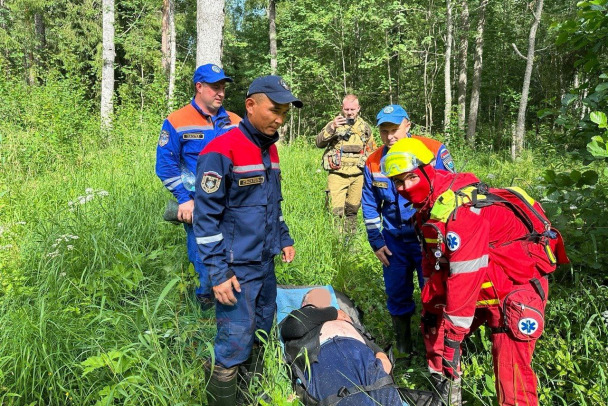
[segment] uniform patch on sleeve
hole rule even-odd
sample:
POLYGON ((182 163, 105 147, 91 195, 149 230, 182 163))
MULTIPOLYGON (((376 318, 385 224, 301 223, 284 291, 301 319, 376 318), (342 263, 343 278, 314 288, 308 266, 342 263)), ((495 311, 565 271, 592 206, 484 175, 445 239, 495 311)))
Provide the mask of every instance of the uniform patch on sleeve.
POLYGON ((448 170, 452 172, 454 172, 454 163, 450 153, 446 148, 445 150, 441 152, 440 157, 443 163, 444 167, 448 170))
POLYGON ((222 177, 219 173, 212 171, 207 171, 209 172, 204 172, 201 183, 201 189, 207 193, 213 193, 218 190, 221 184, 222 177))
POLYGON ((253 185, 260 184, 264 183, 264 177, 262 176, 254 176, 256 177, 252 177, 239 179, 238 183, 239 187, 253 185))
POLYGON ((384 189, 387 189, 388 187, 388 182, 384 181, 372 181, 372 186, 384 189))
POLYGON ((447 233, 446 238, 446 242, 448 247, 451 251, 455 251, 460 248, 461 243, 461 239, 460 236, 456 233, 451 231, 447 233))
POLYGON ((165 146, 168 143, 169 139, 169 132, 166 130, 162 130, 160 135, 158 145, 161 147, 165 146))

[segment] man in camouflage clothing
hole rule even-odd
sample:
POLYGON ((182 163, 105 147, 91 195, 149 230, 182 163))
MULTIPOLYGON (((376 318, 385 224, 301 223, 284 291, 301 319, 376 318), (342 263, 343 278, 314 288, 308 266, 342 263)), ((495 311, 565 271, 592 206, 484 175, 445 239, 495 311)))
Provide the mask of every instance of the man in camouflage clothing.
POLYGON ((356 216, 361 203, 363 180, 363 168, 368 156, 376 148, 371 127, 359 116, 360 106, 357 96, 353 94, 347 94, 343 100, 341 113, 326 125, 316 138, 317 147, 326 149, 323 158, 323 168, 329 172, 326 192, 331 200, 331 209, 333 214, 344 219, 346 232, 353 234, 356 230, 356 216))

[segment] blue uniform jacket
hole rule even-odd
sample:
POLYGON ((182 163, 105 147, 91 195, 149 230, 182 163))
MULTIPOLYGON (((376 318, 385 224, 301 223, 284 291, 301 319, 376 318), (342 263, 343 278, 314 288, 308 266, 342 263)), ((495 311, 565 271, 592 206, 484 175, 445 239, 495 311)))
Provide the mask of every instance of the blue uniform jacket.
POLYGON ((278 153, 275 143, 278 139, 278 135, 269 137, 259 133, 245 117, 238 127, 217 138, 207 145, 199 157, 196 184, 194 219, 194 232, 202 260, 210 275, 212 286, 217 286, 232 277, 231 264, 246 264, 267 260, 280 253, 282 248, 293 245, 288 228, 284 221, 281 208, 281 176, 278 153))
POLYGON ((202 150, 211 140, 235 127, 241 119, 236 114, 226 111, 222 106, 214 117, 204 113, 195 102, 193 98, 190 104, 170 114, 164 122, 161 131, 157 148, 156 167, 156 173, 168 190, 172 192, 180 205, 194 198, 194 190, 185 188, 182 180, 186 177, 194 178, 198 156, 202 150))
MULTIPOLYGON (((385 146, 375 152, 368 158, 364 171, 364 182, 362 194, 362 212, 368 236, 368 240, 374 252, 386 245, 381 230, 382 230, 405 242, 416 241, 417 237, 411 219, 415 212, 414 208, 410 205, 408 200, 400 196, 391 180, 383 175, 380 170, 380 161, 388 151, 388 147, 385 146)), ((436 157, 435 168, 452 171, 454 167, 451 156, 445 146, 437 141, 415 136, 426 144, 436 157)))

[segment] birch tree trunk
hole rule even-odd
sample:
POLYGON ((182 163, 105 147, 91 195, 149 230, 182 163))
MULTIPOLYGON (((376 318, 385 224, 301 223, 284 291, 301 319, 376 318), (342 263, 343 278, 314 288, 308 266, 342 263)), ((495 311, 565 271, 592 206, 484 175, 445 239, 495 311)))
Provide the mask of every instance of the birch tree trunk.
POLYGON ((459 130, 464 130, 466 121, 466 105, 467 83, 468 50, 469 31, 470 27, 469 22, 469 13, 467 0, 462 0, 461 5, 461 29, 459 47, 459 65, 458 92, 458 126, 459 130))
POLYGON ((102 51, 103 64, 102 66, 101 101, 101 128, 107 130, 111 129, 112 123, 113 102, 114 80, 114 63, 115 57, 114 34, 114 0, 102 0, 102 30, 103 34, 102 51))
POLYGON ((170 47, 169 43, 170 39, 169 24, 169 17, 170 9, 169 0, 163 0, 161 27, 161 65, 164 73, 167 73, 169 69, 170 53, 170 47))
POLYGON ((528 48, 526 68, 524 78, 516 128, 513 137, 511 153, 512 159, 514 159, 521 154, 523 149, 525 130, 525 121, 530 82, 533 67, 535 48, 535 42, 537 30, 539 25, 543 6, 543 0, 537 0, 536 10, 533 15, 534 16, 534 20, 530 30, 528 48))
POLYGON ((452 106, 451 74, 451 61, 453 34, 452 11, 452 7, 451 0, 446 0, 446 40, 445 53, 444 76, 444 92, 445 96, 444 119, 444 132, 449 131, 452 106))
POLYGON ((276 27, 276 13, 275 0, 269 0, 268 8, 269 30, 270 52, 270 56, 271 74, 276 74, 277 70, 277 50, 276 27))
POLYGON ((221 66, 221 60, 223 48, 224 7, 225 5, 225 0, 197 0, 197 43, 196 66, 211 63, 221 66))
POLYGON ((175 84, 176 56, 176 40, 175 17, 175 0, 169 0, 169 16, 168 20, 169 30, 169 47, 170 51, 169 66, 169 80, 167 96, 168 96, 168 106, 169 110, 173 110, 173 104, 175 84))
POLYGON ((475 57, 472 88, 469 112, 468 126, 467 129, 466 138, 470 145, 474 145, 475 140, 476 128, 480 96, 481 75, 483 64, 483 48, 484 40, 483 35, 485 24, 485 13, 488 1, 489 0, 482 0, 479 9, 479 16, 477 28, 476 40, 475 57))

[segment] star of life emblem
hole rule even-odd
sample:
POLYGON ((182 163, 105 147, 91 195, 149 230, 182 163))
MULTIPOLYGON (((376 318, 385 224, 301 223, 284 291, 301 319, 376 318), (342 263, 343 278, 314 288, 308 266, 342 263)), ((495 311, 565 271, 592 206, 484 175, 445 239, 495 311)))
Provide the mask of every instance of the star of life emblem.
POLYGON ((383 111, 385 114, 389 114, 393 112, 394 110, 395 109, 391 106, 388 106, 384 108, 383 111))
POLYGON ((518 321, 518 328, 520 332, 527 335, 531 335, 535 332, 536 332, 539 327, 539 323, 533 318, 524 318, 518 321))
POLYGON ((446 241, 448 248, 452 251, 456 251, 460 246, 461 244, 461 240, 460 236, 456 233, 451 231, 447 233, 446 237, 446 241))
POLYGON ((201 182, 201 187, 203 191, 209 194, 214 192, 218 190, 221 184, 222 176, 218 173, 213 171, 204 172, 201 182))
POLYGON ((221 68, 219 66, 215 65, 213 65, 211 69, 216 73, 220 73, 221 72, 221 68))

